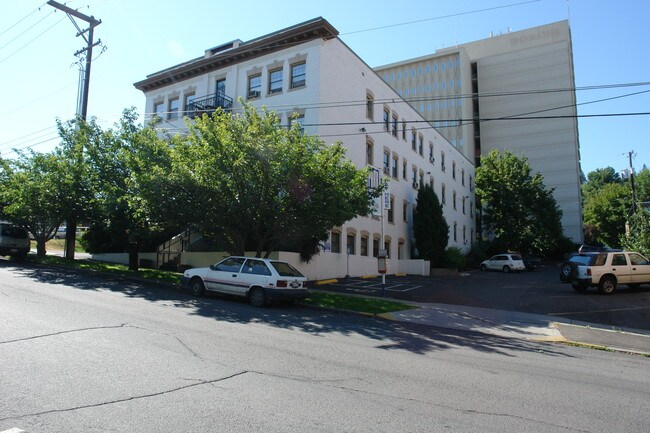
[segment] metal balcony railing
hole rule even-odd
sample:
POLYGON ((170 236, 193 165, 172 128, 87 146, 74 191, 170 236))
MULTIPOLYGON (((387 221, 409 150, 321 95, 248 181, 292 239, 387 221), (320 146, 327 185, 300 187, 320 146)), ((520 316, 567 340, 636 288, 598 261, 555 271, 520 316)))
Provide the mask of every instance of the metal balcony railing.
POLYGON ((217 93, 201 98, 197 98, 191 101, 186 107, 185 112, 188 117, 193 118, 200 116, 204 113, 210 114, 220 107, 228 111, 232 109, 233 99, 227 96, 223 93, 217 93))

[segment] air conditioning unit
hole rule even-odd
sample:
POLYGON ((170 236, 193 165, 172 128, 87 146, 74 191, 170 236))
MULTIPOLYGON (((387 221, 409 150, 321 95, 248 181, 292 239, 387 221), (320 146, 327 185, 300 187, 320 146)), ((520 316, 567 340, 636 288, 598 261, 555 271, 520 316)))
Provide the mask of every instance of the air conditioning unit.
POLYGON ((412 186, 414 189, 418 189, 419 185, 417 182, 413 182, 412 186))
POLYGON ((435 159, 432 155, 429 159, 430 163, 435 163, 435 159))
POLYGON ((389 175, 390 173, 390 171, 388 167, 384 167, 383 170, 384 174, 385 174, 389 175))
POLYGON ((255 90, 253 91, 249 91, 248 96, 249 99, 255 98, 259 98, 261 94, 260 91, 255 90))

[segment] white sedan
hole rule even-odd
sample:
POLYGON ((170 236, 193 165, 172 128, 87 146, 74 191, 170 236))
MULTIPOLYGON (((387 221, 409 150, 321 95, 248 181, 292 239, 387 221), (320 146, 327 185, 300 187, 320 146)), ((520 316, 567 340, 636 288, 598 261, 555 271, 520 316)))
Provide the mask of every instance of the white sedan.
POLYGON ((245 297, 255 306, 263 306, 267 303, 276 300, 292 301, 304 299, 309 295, 305 286, 308 279, 288 263, 281 261, 259 258, 236 256, 231 256, 209 267, 186 270, 181 278, 181 286, 196 296, 202 296, 206 290, 245 297))
POLYGON ((514 254, 507 253, 505 254, 499 254, 494 256, 489 259, 484 261, 480 264, 480 268, 482 271, 491 270, 498 270, 507 273, 513 271, 524 271, 526 268, 521 256, 514 254))

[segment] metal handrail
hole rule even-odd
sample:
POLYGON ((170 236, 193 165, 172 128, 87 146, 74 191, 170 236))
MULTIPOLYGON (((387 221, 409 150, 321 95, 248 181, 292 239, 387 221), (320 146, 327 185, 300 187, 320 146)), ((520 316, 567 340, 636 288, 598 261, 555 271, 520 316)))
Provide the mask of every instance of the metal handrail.
POLYGON ((233 98, 226 96, 222 91, 208 96, 193 100, 187 105, 185 110, 189 117, 193 118, 200 114, 212 112, 216 110, 219 106, 225 110, 231 110, 233 105, 233 98))

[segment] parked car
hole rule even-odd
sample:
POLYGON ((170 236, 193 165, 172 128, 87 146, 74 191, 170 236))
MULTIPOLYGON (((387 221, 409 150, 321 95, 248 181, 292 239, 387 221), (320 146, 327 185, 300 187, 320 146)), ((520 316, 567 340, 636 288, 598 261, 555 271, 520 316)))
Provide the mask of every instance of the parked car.
POLYGON ((541 266, 541 259, 539 256, 532 254, 522 254, 521 256, 525 266, 526 270, 531 271, 533 271, 541 266))
POLYGON ((591 286, 597 286, 599 293, 608 295, 614 293, 618 284, 625 284, 634 289, 643 284, 650 284, 650 261, 638 252, 609 251, 607 252, 590 252, 576 254, 560 265, 560 278, 562 282, 570 283, 575 290, 581 292, 585 291, 591 286))
POLYGON ((189 269, 185 271, 181 279, 181 286, 196 296, 201 296, 206 291, 212 291, 239 296, 247 297, 252 305, 260 307, 269 302, 279 300, 290 301, 305 299, 308 295, 306 287, 307 278, 291 265, 285 262, 267 259, 237 256, 231 256, 209 267, 189 269))
POLYGON ((513 271, 522 271, 526 269, 526 267, 520 255, 508 253, 498 254, 493 256, 489 259, 484 261, 480 264, 480 268, 482 271, 491 270, 499 270, 507 273, 513 271))
POLYGON ((25 257, 29 253, 31 246, 31 242, 27 230, 21 227, 12 224, 8 222, 0 222, 0 255, 5 256, 10 256, 14 258, 21 259, 25 257))

